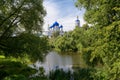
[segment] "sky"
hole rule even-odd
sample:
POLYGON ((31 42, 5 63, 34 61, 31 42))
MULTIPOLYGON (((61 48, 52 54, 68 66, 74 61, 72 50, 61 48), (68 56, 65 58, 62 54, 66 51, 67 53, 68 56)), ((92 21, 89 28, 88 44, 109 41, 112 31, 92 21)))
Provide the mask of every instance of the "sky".
POLYGON ((81 10, 75 7, 75 1, 77 0, 44 0, 43 6, 44 5, 46 12, 47 10, 47 15, 45 16, 44 21, 45 22, 43 27, 44 31, 47 31, 48 27, 48 23, 50 27, 56 20, 60 25, 64 25, 63 26, 64 31, 70 31, 74 29, 75 27, 75 21, 77 18, 78 15, 80 21, 80 25, 83 25, 85 22, 83 18, 83 15, 85 11, 86 10, 82 9, 81 10))

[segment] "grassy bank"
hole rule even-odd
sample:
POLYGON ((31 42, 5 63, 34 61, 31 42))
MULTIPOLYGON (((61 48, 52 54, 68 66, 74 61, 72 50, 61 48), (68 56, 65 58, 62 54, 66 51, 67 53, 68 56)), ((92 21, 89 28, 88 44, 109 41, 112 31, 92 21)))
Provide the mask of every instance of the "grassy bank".
POLYGON ((27 60, 21 59, 11 58, 13 57, 7 58, 2 55, 0 55, 0 78, 3 80, 22 80, 20 79, 24 80, 28 80, 26 79, 30 77, 29 76, 37 72, 36 71, 36 70, 29 67, 28 67, 27 63, 28 65, 27 60), (26 61, 26 65, 25 63, 26 61))

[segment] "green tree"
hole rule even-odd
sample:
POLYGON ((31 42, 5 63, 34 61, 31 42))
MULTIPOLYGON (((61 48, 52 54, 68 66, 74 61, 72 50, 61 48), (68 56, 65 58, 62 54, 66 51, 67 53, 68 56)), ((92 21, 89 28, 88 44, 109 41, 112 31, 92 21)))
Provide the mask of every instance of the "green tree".
POLYGON ((26 33, 22 33, 22 34, 16 37, 9 38, 3 41, 2 43, 6 43, 4 44, 4 48, 2 48, 3 52, 5 56, 22 57, 25 57, 23 56, 28 55, 31 60, 31 61, 35 61, 38 60, 42 61, 45 56, 46 56, 47 50, 49 50, 48 41, 46 37, 43 37, 41 38, 32 34, 26 33))
POLYGON ((19 34, 24 31, 31 33, 36 32, 41 31, 43 23, 43 17, 44 17, 46 13, 42 4, 43 2, 43 0, 1 0, 0 3, 0 40, 5 39, 14 35, 15 34, 19 34))
POLYGON ((85 61, 87 61, 96 67, 97 67, 99 63, 103 65, 101 66, 105 68, 103 68, 99 67, 99 69, 95 75, 93 74, 95 79, 110 80, 116 80, 120 79, 119 74, 120 74, 119 69, 119 56, 120 50, 119 52, 120 47, 119 45, 120 43, 118 39, 120 38, 120 19, 120 2, 119 0, 113 1, 115 0, 86 0, 88 1, 82 0, 78 0, 76 4, 79 7, 84 7, 86 10, 85 15, 84 17, 87 22, 92 25, 93 29, 94 28, 92 33, 89 34, 94 36, 90 36, 94 39, 91 39, 92 43, 88 46, 85 49, 84 56, 87 57, 85 61), (101 74, 103 75, 100 75, 101 74))
POLYGON ((76 6, 82 8, 84 7, 86 10, 84 18, 89 24, 95 25, 99 25, 101 27, 106 26, 112 23, 112 22, 120 20, 120 14, 119 16, 120 12, 120 3, 119 5, 120 1, 119 0, 113 1, 115 0, 84 0, 86 1, 82 0, 77 0, 76 6))
POLYGON ((54 33, 53 31, 52 37, 55 38, 59 36, 60 35, 60 31, 55 31, 54 33))
POLYGON ((44 9, 43 4, 43 0, 1 0, 0 3, 0 50, 7 56, 16 56, 16 57, 20 56, 24 54, 28 54, 32 57, 30 58, 39 59, 34 56, 41 58, 42 57, 42 53, 48 50, 45 50, 45 47, 47 47, 47 38, 43 39, 36 36, 35 34, 42 31, 43 19, 44 15, 45 17, 46 11, 44 9))
POLYGON ((58 39, 57 37, 54 44, 56 49, 63 52, 68 52, 66 51, 70 52, 73 51, 74 52, 78 51, 77 50, 76 42, 73 36, 74 35, 73 32, 69 32, 65 33, 63 36, 59 36, 58 39))
POLYGON ((84 30, 88 30, 89 26, 88 24, 83 24, 82 28, 84 28, 84 30))

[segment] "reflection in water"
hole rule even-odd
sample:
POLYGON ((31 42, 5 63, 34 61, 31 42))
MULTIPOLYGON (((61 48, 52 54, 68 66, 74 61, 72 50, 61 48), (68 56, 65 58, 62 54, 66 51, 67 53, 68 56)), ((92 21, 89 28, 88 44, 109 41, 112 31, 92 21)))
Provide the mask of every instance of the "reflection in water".
POLYGON ((55 70, 57 68, 61 68, 66 71, 67 70, 72 70, 72 68, 74 65, 77 66, 75 65, 80 66, 80 55, 63 55, 59 54, 56 52, 49 52, 45 59, 46 60, 42 63, 38 61, 34 64, 36 67, 36 69, 39 69, 39 67, 44 67, 45 71, 48 72, 51 70, 55 70))

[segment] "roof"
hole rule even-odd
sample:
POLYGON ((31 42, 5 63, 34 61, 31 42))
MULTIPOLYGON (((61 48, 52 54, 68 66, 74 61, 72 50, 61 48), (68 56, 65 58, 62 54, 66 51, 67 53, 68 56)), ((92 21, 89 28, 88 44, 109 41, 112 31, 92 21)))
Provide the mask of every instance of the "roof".
POLYGON ((60 27, 59 25, 59 28, 63 28, 62 24, 60 27))
POLYGON ((59 28, 63 28, 62 24, 60 27, 59 24, 56 20, 56 22, 54 22, 52 26, 48 27, 51 28, 55 28, 53 27, 58 26, 59 28))
POLYGON ((59 23, 57 21, 53 23, 53 26, 59 26, 59 23))

